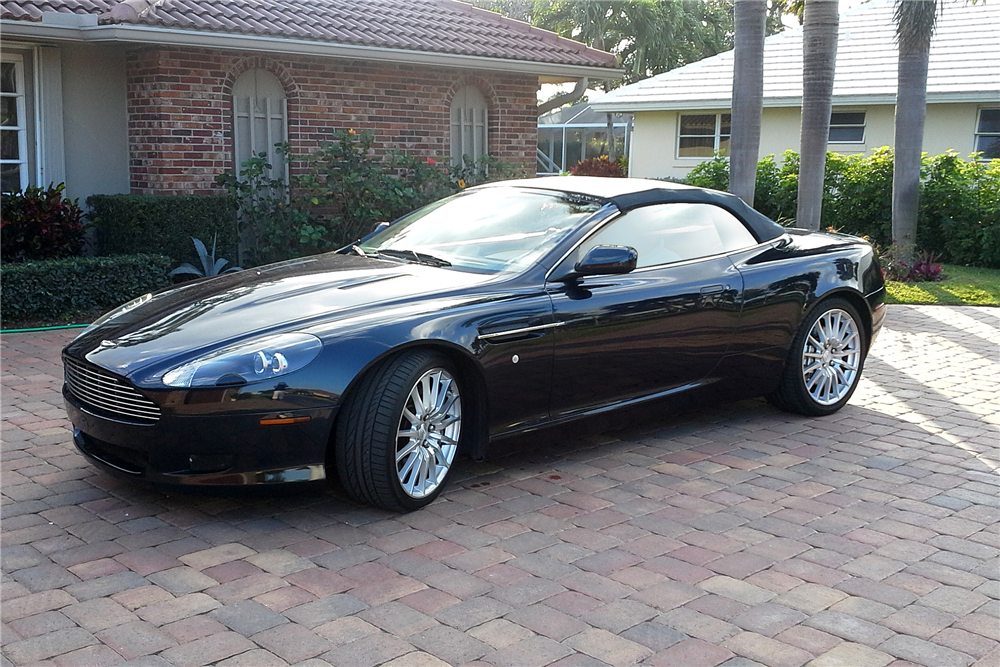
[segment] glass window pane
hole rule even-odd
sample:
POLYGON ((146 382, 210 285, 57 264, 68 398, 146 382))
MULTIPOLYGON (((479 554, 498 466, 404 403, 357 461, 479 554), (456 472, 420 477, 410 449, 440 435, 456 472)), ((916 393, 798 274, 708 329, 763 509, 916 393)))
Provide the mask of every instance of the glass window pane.
POLYGON ((978 132, 983 133, 1000 133, 1000 109, 984 109, 980 111, 980 116, 978 132))
POLYGON ((982 153, 979 159, 989 159, 1000 158, 1000 136, 978 136, 976 144, 976 151, 982 153))
POLYGON ((705 204, 664 204, 639 208, 616 220, 585 243, 580 253, 581 258, 591 248, 598 245, 620 245, 634 248, 638 253, 637 267, 642 268, 713 255, 755 245, 756 240, 739 220, 721 208, 705 204))
POLYGON ((864 139, 864 127, 835 127, 831 126, 829 132, 829 141, 837 143, 852 142, 862 142, 864 139))
POLYGON ((4 126, 18 126, 17 109, 17 98, 13 97, 0 97, 0 123, 4 126))
POLYGON ((831 114, 830 125, 863 125, 865 122, 865 112, 837 112, 831 114))
POLYGON ((720 129, 720 134, 725 135, 731 134, 731 114, 722 114, 721 118, 720 129))
POLYGON ((730 148, 730 137, 726 136, 720 138, 719 147, 719 151, 724 155, 728 155, 730 148))
POLYGON ((682 137, 680 140, 678 154, 679 157, 712 157, 715 149, 715 142, 714 137, 682 137))
POLYGON ((681 136, 692 135, 714 135, 716 127, 716 116, 714 115, 681 115, 680 132, 681 136))
POLYGON ((8 130, 0 132, 0 159, 9 160, 19 160, 19 151, 18 132, 8 130))
POLYGON ((19 92, 16 88, 16 67, 15 63, 9 62, 0 63, 0 92, 9 93, 14 93, 19 92))
POLYGON ((0 166, 0 191, 7 192, 19 191, 21 189, 20 172, 20 165, 16 164, 4 164, 0 166))

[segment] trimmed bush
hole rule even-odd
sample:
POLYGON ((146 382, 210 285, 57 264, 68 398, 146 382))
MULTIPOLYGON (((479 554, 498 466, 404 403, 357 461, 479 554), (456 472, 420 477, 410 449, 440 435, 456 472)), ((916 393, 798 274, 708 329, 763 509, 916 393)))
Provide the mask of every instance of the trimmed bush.
POLYGON ((75 199, 63 199, 64 184, 43 188, 30 186, 22 192, 4 193, 0 197, 0 228, 2 235, 0 246, 0 256, 4 262, 52 259, 79 255, 83 240, 82 210, 75 199))
POLYGON ((235 258, 237 250, 237 232, 233 199, 225 195, 123 195, 92 195, 86 201, 91 210, 90 218, 97 232, 98 250, 100 255, 155 253, 169 256, 176 264, 191 259, 191 238, 210 239, 217 236, 220 255, 235 258))
POLYGON ((624 158, 616 161, 612 162, 606 154, 601 156, 577 162, 570 170, 571 175, 586 176, 613 177, 621 178, 626 176, 627 170, 627 165, 624 158))
POLYGON ((0 320, 5 328, 14 323, 33 320, 59 321, 98 310, 109 310, 137 296, 169 285, 168 272, 174 263, 167 256, 138 254, 107 257, 87 257, 4 264, 0 269, 0 288, 3 298, 0 320))

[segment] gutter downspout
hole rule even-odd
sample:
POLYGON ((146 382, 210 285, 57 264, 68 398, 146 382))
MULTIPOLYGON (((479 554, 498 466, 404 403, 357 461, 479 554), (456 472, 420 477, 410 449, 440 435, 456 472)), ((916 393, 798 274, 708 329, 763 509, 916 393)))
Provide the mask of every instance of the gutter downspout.
POLYGON ((576 101, 582 97, 587 89, 589 81, 587 77, 583 77, 578 80, 573 90, 567 93, 558 96, 537 106, 537 115, 540 116, 554 109, 576 101))

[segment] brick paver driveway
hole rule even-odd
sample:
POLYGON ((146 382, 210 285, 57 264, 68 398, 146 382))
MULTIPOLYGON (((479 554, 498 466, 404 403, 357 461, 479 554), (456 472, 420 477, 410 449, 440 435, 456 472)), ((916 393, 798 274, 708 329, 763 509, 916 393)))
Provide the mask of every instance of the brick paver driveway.
POLYGON ((336 493, 262 498, 213 498, 159 493, 99 473, 74 452, 61 406, 59 348, 73 333, 6 336, 3 359, 3 665, 256 665, 260 664, 435 665, 480 661, 494 665, 592 664, 833 666, 1000 665, 1000 479, 997 474, 1000 310, 895 306, 869 360, 865 378, 850 406, 830 418, 809 419, 783 414, 759 400, 712 407, 589 438, 554 437, 550 447, 482 464, 463 463, 449 492, 424 511, 398 516, 353 505, 336 493))

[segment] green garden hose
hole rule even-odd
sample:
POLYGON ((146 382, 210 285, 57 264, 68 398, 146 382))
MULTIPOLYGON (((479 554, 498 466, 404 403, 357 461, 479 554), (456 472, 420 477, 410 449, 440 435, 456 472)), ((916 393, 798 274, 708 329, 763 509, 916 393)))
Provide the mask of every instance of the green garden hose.
POLYGON ((77 324, 73 325, 65 325, 45 327, 31 328, 18 329, 0 330, 0 334, 19 333, 34 332, 55 330, 79 328, 82 328, 90 326, 90 324, 77 324))

